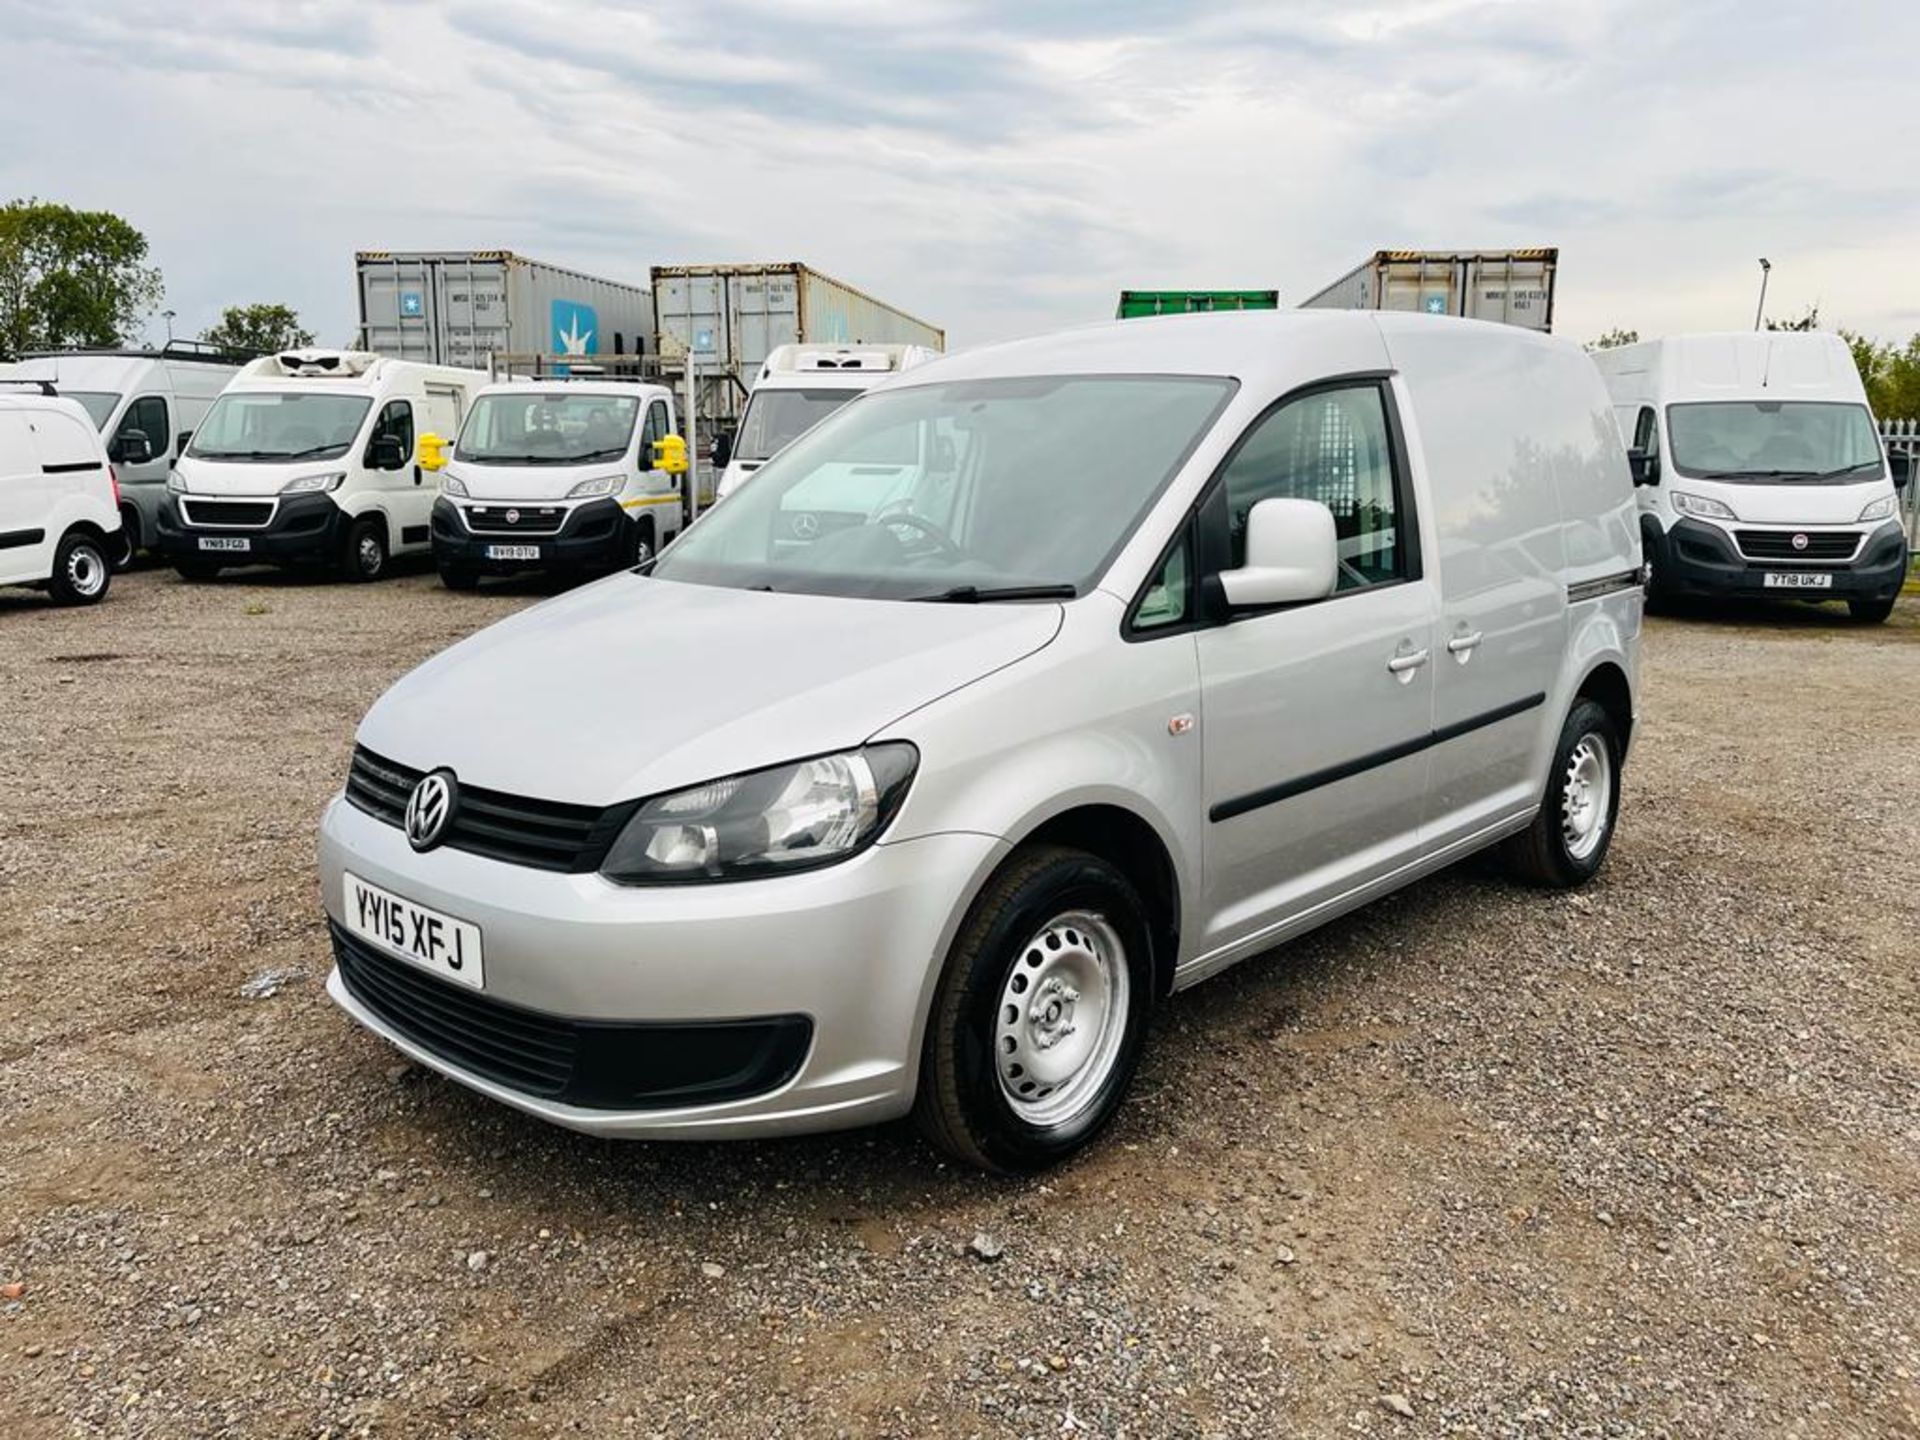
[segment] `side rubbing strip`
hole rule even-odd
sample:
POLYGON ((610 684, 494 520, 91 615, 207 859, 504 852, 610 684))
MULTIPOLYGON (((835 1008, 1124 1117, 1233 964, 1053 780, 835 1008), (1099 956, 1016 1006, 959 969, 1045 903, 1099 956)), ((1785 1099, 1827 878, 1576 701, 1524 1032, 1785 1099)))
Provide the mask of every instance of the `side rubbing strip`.
POLYGON ((6 549, 37 545, 44 541, 46 532, 42 529, 28 529, 0 532, 0 549, 6 549))
POLYGON ((1639 587, 1643 584, 1642 572, 1637 569, 1604 577, 1583 581, 1568 587, 1568 603, 1578 603, 1621 591, 1639 587))
POLYGON ((1214 805, 1209 811, 1209 820, 1218 823, 1336 782, 1420 752, 1539 707, 1547 697, 1542 691, 1483 713, 1434 730, 1425 735, 1214 805))
POLYGON ((105 468, 101 461, 83 461, 77 462, 50 464, 43 464, 41 468, 44 474, 60 474, 94 472, 105 468))

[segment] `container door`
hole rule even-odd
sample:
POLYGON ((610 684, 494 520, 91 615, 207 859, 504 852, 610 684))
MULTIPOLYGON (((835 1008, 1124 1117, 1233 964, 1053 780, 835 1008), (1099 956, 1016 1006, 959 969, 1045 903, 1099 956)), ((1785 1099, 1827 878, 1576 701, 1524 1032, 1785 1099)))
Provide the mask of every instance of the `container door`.
POLYGON ((507 267, 496 261, 444 260, 435 263, 434 289, 437 319, 444 342, 442 363, 473 369, 485 369, 492 355, 510 353, 517 349, 536 352, 546 348, 537 334, 517 336, 512 333, 507 285, 507 267))
POLYGON ((434 326, 435 298, 431 291, 432 277, 424 263, 416 259, 362 260, 359 271, 363 322, 361 345, 372 353, 429 364, 441 359, 434 326))
POLYGON ((1440 315, 1456 315, 1460 313, 1458 286, 1459 265, 1450 258, 1422 258, 1415 260, 1400 260, 1389 262, 1382 285, 1381 309, 1440 315))
POLYGON ((1545 262, 1535 259, 1480 257, 1467 262, 1468 277, 1465 314, 1471 318, 1514 325, 1538 331, 1549 329, 1549 273, 1545 262))

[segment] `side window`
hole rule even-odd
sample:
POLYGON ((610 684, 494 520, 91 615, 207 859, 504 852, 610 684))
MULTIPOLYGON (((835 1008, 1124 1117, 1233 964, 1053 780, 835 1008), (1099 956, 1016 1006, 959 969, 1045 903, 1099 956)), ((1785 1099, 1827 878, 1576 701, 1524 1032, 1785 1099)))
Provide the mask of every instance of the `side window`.
POLYGON ((1229 527, 1229 568, 1243 565, 1247 516, 1257 502, 1274 497, 1309 499, 1325 504, 1334 515, 1340 560, 1338 590, 1342 592, 1408 578, 1406 534, 1381 390, 1374 384, 1313 392, 1283 405, 1257 424, 1228 463, 1223 479, 1229 527))
POLYGON ((412 407, 407 400, 396 400, 388 403, 381 412, 373 437, 391 436, 400 440, 403 450, 410 460, 414 454, 414 431, 412 407))
POLYGON ((115 434, 116 446, 131 432, 138 431, 144 434, 150 443, 156 458, 164 458, 167 453, 170 434, 166 399, 159 396, 142 396, 129 405, 115 434))
POLYGON ((1658 444, 1656 413, 1652 407, 1643 406, 1637 416, 1632 447, 1636 451, 1651 452, 1657 450, 1658 444))
POLYGON ((1131 627, 1136 632, 1157 630, 1181 624, 1191 614, 1191 527, 1187 528, 1151 580, 1133 612, 1131 627))

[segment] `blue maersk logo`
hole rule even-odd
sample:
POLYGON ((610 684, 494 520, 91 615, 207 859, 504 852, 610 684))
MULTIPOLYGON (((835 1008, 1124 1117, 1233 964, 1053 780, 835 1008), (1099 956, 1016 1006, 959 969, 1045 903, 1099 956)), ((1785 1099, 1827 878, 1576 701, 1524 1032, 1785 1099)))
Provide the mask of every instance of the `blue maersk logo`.
POLYGON ((590 306, 567 300, 554 300, 551 306, 552 336, 552 354, 583 357, 599 351, 597 312, 590 306))

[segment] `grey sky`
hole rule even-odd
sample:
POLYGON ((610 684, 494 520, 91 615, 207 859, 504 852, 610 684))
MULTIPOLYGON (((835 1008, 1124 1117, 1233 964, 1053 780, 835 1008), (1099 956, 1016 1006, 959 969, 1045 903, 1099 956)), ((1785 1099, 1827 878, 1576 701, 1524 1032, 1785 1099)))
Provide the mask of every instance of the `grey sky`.
POLYGON ((1582 340, 1618 324, 1649 333, 1751 324, 1759 254, 1774 260, 1769 312, 1791 316, 1815 301, 1833 322, 1902 340, 1920 328, 1920 5, 1878 0, 1817 6, 1757 0, 1309 0, 1281 5, 1122 0, 994 5, 945 0, 714 0, 642 7, 553 0, 458 3, 91 0, 83 6, 0 0, 0 85, 17 128, 0 154, 0 192, 118 210, 150 235, 181 333, 197 333, 227 302, 287 300, 331 343, 350 339, 355 248, 504 248, 638 284, 654 262, 801 259, 942 325, 959 345, 1107 317, 1121 287, 1275 287, 1295 302, 1379 247, 1559 245, 1563 254, 1556 330, 1582 340))

